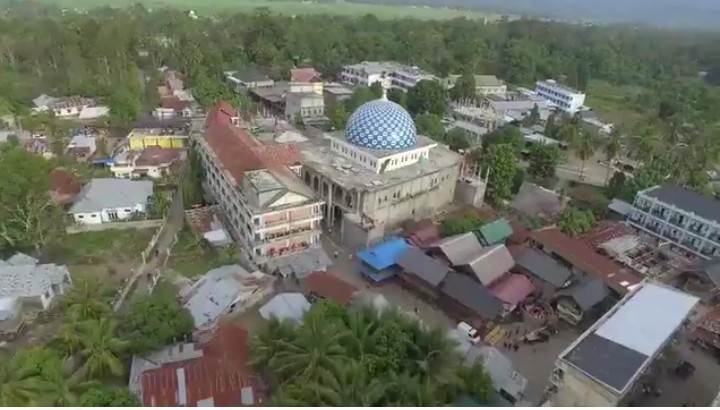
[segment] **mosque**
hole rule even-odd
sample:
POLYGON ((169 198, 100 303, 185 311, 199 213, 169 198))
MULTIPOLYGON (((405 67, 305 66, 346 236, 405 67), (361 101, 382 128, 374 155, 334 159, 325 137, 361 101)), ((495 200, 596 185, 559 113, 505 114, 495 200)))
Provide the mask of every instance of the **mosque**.
POLYGON ((344 131, 325 133, 322 137, 304 142, 300 145, 303 159, 302 178, 326 204, 324 220, 328 228, 340 233, 344 245, 352 249, 362 249, 388 235, 403 222, 428 217, 453 201, 462 161, 462 156, 429 138, 418 135, 413 119, 403 107, 388 100, 384 94, 381 99, 368 102, 358 108, 350 117, 344 131))

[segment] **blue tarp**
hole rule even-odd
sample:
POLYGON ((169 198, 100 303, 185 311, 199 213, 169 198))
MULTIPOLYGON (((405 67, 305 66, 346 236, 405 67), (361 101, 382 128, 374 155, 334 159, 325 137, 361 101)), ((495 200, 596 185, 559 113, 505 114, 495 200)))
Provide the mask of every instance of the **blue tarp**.
POLYGON ((112 165, 113 162, 113 158, 103 158, 101 159, 96 159, 92 161, 92 165, 103 165, 108 166, 112 165))
POLYGON ((375 270, 378 271, 389 268, 396 263, 405 250, 411 246, 402 238, 391 238, 372 247, 357 253, 357 258, 375 270))
POLYGON ((377 283, 382 282, 391 278, 395 277, 395 272, 393 268, 377 271, 368 265, 360 261, 357 265, 357 271, 371 281, 377 283))

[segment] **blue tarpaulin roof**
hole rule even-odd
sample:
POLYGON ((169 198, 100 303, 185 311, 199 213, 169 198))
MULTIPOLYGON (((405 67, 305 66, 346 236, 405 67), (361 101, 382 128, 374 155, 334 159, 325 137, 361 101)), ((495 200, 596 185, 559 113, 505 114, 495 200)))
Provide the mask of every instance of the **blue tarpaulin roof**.
POLYGON ((357 253, 357 257, 362 261, 374 269, 379 271, 394 265, 406 249, 408 249, 410 245, 402 238, 391 238, 372 247, 357 253))

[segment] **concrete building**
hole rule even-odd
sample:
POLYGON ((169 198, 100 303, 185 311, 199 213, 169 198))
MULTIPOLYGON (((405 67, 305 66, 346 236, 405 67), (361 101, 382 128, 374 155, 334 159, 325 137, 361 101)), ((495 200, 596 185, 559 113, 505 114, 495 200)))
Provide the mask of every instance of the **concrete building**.
POLYGON ((669 242, 674 246, 686 252, 706 259, 710 259, 720 256, 720 201, 674 185, 657 186, 638 192, 626 221, 633 227, 656 238, 662 242, 669 242))
POLYGON ((318 243, 320 239, 323 201, 316 199, 314 192, 307 187, 298 176, 301 166, 301 156, 296 146, 290 143, 263 144, 249 132, 239 120, 235 111, 229 104, 222 102, 211 110, 206 121, 204 132, 193 133, 193 141, 203 163, 206 178, 205 185, 225 215, 231 231, 251 263, 261 265, 278 256, 302 252, 318 243))
POLYGON ((302 178, 314 193, 325 200, 326 224, 339 230, 344 244, 352 249, 362 249, 384 237, 391 229, 408 220, 421 219, 436 212, 451 202, 453 198, 462 160, 460 155, 426 137, 418 136, 412 118, 402 107, 384 98, 368 102, 356 110, 351 116, 344 131, 336 132, 301 144, 303 159, 302 178))
POLYGON ((360 63, 343 67, 340 77, 342 82, 352 85, 356 85, 369 86, 378 82, 388 88, 397 88, 406 91, 416 85, 419 81, 426 80, 436 80, 437 78, 430 73, 424 71, 415 66, 408 66, 393 62, 386 62, 364 61, 360 63))
POLYGON ((698 302, 698 298, 662 285, 646 282, 638 290, 631 292, 558 356, 550 380, 551 404, 560 407, 604 407, 627 406, 642 389, 641 376, 653 372, 656 360, 673 342, 679 330, 698 302))
POLYGON ((266 71, 258 67, 248 66, 242 70, 236 71, 229 71, 224 73, 228 81, 236 92, 245 92, 253 89, 273 86, 275 82, 266 71))
POLYGON ((32 100, 35 107, 34 107, 32 112, 51 112, 58 118, 67 118, 78 117, 84 108, 93 107, 97 104, 93 99, 77 96, 55 98, 44 94, 32 100))
POLYGON ((94 178, 82 190, 69 210, 76 223, 83 224, 96 224, 126 220, 136 214, 146 212, 148 200, 153 194, 153 183, 149 181, 137 181, 107 178, 94 178))
POLYGON ((280 117, 293 122, 300 122, 306 125, 321 126, 329 121, 325 115, 325 100, 323 94, 323 84, 319 82, 311 83, 278 82, 275 85, 251 90, 250 94, 253 99, 258 102, 263 109, 263 113, 268 116, 280 117))
POLYGON ((185 149, 177 148, 163 148, 156 146, 150 146, 140 151, 127 150, 115 155, 110 166, 110 170, 115 178, 135 178, 148 177, 154 179, 170 176, 175 171, 179 170, 181 163, 185 161, 187 154, 185 149))
POLYGON ((536 82, 535 92, 540 96, 548 100, 559 107, 561 109, 569 113, 574 113, 580 110, 584 105, 586 95, 583 93, 561 84, 549 78, 548 80, 536 82))

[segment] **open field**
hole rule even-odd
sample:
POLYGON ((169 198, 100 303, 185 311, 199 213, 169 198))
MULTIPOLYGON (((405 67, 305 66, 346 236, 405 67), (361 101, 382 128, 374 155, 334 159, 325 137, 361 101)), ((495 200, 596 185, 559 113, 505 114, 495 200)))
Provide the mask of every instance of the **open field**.
POLYGON ((601 119, 609 122, 618 123, 628 126, 632 126, 643 118, 643 114, 637 111, 634 101, 644 91, 642 87, 636 86, 615 86, 603 81, 594 80, 589 83, 587 91, 586 90, 587 98, 585 105, 593 108, 598 114, 601 119))
POLYGON ((500 17, 475 10, 466 10, 420 6, 372 5, 368 4, 350 3, 342 1, 331 3, 318 3, 313 1, 289 0, 207 0, 200 1, 194 0, 131 0, 41 0, 45 2, 66 8, 85 9, 104 6, 119 7, 128 7, 140 2, 148 8, 169 7, 192 10, 199 14, 207 15, 225 12, 244 12, 251 11, 257 8, 265 7, 275 12, 291 15, 314 14, 326 14, 350 16, 361 16, 367 14, 375 14, 378 18, 389 19, 408 18, 430 20, 438 20, 462 17, 474 19, 495 18, 500 17))

